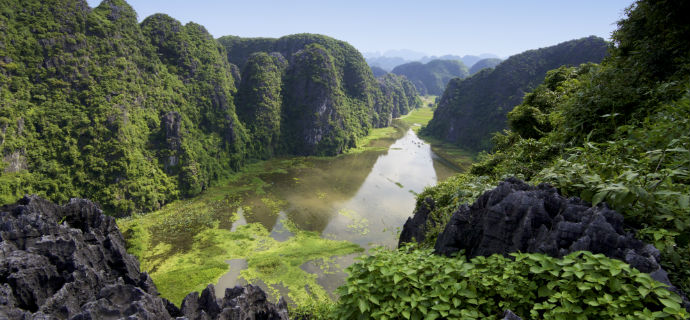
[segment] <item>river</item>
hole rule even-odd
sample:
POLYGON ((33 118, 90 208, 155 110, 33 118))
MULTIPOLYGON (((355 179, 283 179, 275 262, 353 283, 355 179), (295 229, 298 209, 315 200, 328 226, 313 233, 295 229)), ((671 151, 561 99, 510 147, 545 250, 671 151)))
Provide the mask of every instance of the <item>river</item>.
MULTIPOLYGON (((262 175, 261 180, 265 182, 271 194, 283 201, 279 215, 260 209, 262 203, 266 202, 264 193, 245 196, 243 202, 253 205, 251 215, 247 216, 244 210, 239 210, 240 218, 233 224, 233 228, 246 223, 259 222, 271 232, 271 237, 279 241, 285 241, 293 235, 284 225, 286 218, 301 229, 315 232, 325 238, 356 243, 366 250, 376 246, 396 247, 398 234, 405 221, 413 211, 417 193, 458 172, 456 168, 436 155, 431 149, 430 145, 422 140, 410 129, 400 129, 396 137, 372 141, 372 146, 380 149, 328 158, 308 158, 307 164, 284 172, 262 175)), ((346 275, 343 271, 359 254, 351 254, 343 256, 337 256, 327 261, 310 261, 300 266, 304 271, 316 275, 316 282, 332 295, 335 288, 344 283, 346 275)), ((245 259, 226 260, 231 269, 216 283, 217 294, 222 295, 226 288, 245 283, 239 272, 248 265, 245 259)), ((285 295, 285 288, 280 288, 279 292, 285 295)))

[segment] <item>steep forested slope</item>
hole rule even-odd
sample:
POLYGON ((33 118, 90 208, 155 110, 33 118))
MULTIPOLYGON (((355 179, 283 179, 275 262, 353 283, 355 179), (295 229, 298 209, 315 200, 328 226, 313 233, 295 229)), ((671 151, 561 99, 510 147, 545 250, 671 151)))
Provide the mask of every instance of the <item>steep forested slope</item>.
MULTIPOLYGON (((229 61, 241 68, 242 87, 249 89, 240 92, 238 104, 239 110, 249 110, 257 104, 271 104, 277 107, 273 122, 279 123, 280 131, 278 143, 270 146, 259 145, 260 150, 273 150, 284 153, 309 154, 335 154, 354 145, 356 139, 366 133, 370 127, 389 126, 391 117, 400 115, 399 110, 409 110, 409 101, 415 99, 416 91, 402 91, 406 96, 399 100, 391 99, 388 92, 397 90, 387 85, 397 86, 394 82, 377 82, 370 68, 356 49, 347 43, 324 36, 311 34, 297 34, 276 39, 266 38, 243 38, 232 36, 220 37, 219 42, 226 48, 229 61), (276 59, 283 61, 280 75, 274 72, 274 68, 257 66, 255 54, 269 54, 276 59), (275 91, 270 95, 255 89, 267 85, 270 78, 275 91), (246 86, 244 82, 257 78, 266 79, 246 86)), ((253 132, 264 131, 260 126, 254 126, 253 132)), ((257 154, 263 157, 270 156, 270 152, 257 154)))
MULTIPOLYGON (((204 112, 218 112, 214 118, 223 119, 234 116, 231 104, 226 110, 210 110, 208 106, 195 106, 183 79, 161 62, 157 50, 138 25, 135 12, 124 1, 107 0, 92 11, 84 1, 64 1, 46 4, 39 1, 2 1, 2 34, 0 85, 2 104, 0 117, 3 130, 2 151, 3 159, 2 188, 3 202, 8 202, 25 193, 37 193, 61 202, 78 195, 98 200, 107 209, 124 212, 143 207, 155 208, 178 196, 182 180, 197 180, 187 188, 200 189, 215 169, 239 165, 241 161, 206 157, 203 148, 213 149, 219 153, 229 153, 231 145, 217 127, 201 125, 202 119, 195 116, 204 112), (178 167, 187 166, 187 177, 178 176, 178 167)), ((203 33, 188 34, 182 41, 193 48, 193 42, 204 42, 203 33)), ((235 84, 221 81, 215 83, 225 91, 219 93, 229 97, 235 84)), ((194 52, 187 52, 188 58, 193 58, 194 52)))
POLYGON ((381 103, 377 103, 377 109, 380 114, 391 114, 392 117, 399 117, 406 114, 413 109, 421 107, 422 103, 413 84, 408 79, 403 76, 399 76, 391 73, 387 73, 377 79, 382 93, 381 103), (389 110, 385 108, 393 108, 389 110))
POLYGON ((604 58, 608 44, 602 39, 594 36, 562 43, 551 47, 528 51, 511 57, 490 70, 484 70, 466 79, 457 78, 450 81, 431 120, 423 133, 455 143, 465 148, 477 150, 490 148, 490 133, 506 128, 506 115, 515 105, 519 104, 525 93, 538 85, 543 79, 547 71, 563 65, 578 65, 585 62, 599 62, 604 58))
POLYGON ((495 67, 502 62, 502 60, 498 58, 486 58, 488 59, 483 59, 478 61, 474 64, 472 66, 469 71, 470 75, 473 75, 482 70, 488 68, 493 68, 495 67))
POLYGON ((420 62, 413 62, 397 66, 391 72, 395 74, 402 75, 408 78, 415 86, 420 94, 425 95, 441 95, 444 89, 449 80, 457 77, 464 78, 468 76, 469 72, 466 66, 460 60, 433 60, 424 64, 420 62))
POLYGON ((230 48, 232 55, 200 25, 191 22, 185 25, 164 14, 152 15, 139 24, 134 10, 124 0, 106 0, 92 10, 84 0, 24 1, 0 0, 0 203, 13 202, 23 194, 38 194, 58 202, 79 196, 96 200, 110 213, 122 214, 155 209, 176 198, 198 194, 211 183, 243 165, 248 158, 266 158, 277 154, 336 154, 351 146, 372 127, 387 125, 393 111, 401 108, 385 97, 359 52, 346 43, 322 36, 298 35, 277 39, 250 39, 230 48), (253 55, 268 46, 276 54, 253 55), (387 110, 381 115, 375 110, 387 110))

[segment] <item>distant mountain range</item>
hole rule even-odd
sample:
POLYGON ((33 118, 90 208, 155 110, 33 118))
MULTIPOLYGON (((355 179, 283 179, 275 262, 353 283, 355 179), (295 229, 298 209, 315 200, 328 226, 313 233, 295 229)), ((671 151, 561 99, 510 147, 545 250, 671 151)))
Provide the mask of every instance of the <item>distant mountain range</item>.
POLYGON ((375 53, 368 52, 363 54, 368 64, 373 67, 374 66, 381 68, 389 72, 400 65, 412 62, 416 62, 427 63, 433 60, 458 60, 462 61, 464 65, 470 68, 476 63, 482 59, 501 58, 494 54, 486 53, 478 55, 464 55, 466 56, 452 55, 435 56, 409 50, 389 50, 382 54, 377 52, 375 53))

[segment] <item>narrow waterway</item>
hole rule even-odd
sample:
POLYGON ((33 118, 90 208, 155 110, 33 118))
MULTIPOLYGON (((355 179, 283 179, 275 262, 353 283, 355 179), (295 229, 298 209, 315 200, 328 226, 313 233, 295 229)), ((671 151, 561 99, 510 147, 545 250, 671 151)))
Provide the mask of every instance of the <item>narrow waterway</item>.
MULTIPOLYGON (((271 237, 283 242, 293 236, 284 223, 292 223, 299 229, 316 232, 323 238, 353 242, 367 250, 375 246, 396 247, 399 230, 414 209, 416 194, 459 171, 434 154, 429 145, 418 137, 411 129, 400 131, 396 137, 376 140, 371 143, 378 149, 330 158, 308 158, 306 164, 275 173, 260 175, 263 186, 261 192, 249 193, 242 198, 245 204, 238 212, 240 216, 233 224, 233 230, 242 224, 258 222, 271 232, 271 237), (280 208, 279 215, 274 213, 276 207, 280 208)), ((302 270, 315 275, 317 283, 331 294, 339 285, 343 284, 346 275, 342 270, 352 263, 359 253, 343 256, 335 256, 327 260, 310 261, 300 266, 302 270)), ((245 283, 239 272, 248 265, 245 260, 228 260, 230 271, 221 277, 216 286, 217 294, 222 295, 226 288, 245 283)))

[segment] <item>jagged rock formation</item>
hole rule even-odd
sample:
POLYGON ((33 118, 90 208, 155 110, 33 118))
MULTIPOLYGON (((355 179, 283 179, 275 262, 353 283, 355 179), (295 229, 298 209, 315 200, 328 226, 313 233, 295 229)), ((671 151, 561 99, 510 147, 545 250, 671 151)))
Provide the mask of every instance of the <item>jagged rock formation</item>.
POLYGON ((455 78, 450 81, 442 95, 433 118, 421 133, 457 144, 464 148, 475 150, 484 150, 491 147, 491 133, 498 132, 507 127, 507 113, 522 101, 524 95, 543 81, 547 71, 557 68, 563 65, 575 66, 588 62, 600 63, 606 54, 608 45, 602 38, 591 37, 568 41, 554 46, 528 51, 512 56, 499 64, 493 69, 485 70, 465 79, 455 78))
POLYGON ((215 319, 261 320, 266 319, 273 319, 277 320, 288 319, 287 308, 286 302, 281 298, 277 306, 268 302, 264 291, 258 287, 250 285, 244 287, 226 288, 225 295, 222 299, 215 298, 215 288, 211 283, 207 288, 202 291, 200 295, 195 292, 191 293, 183 300, 181 309, 178 314, 175 309, 170 314, 183 315, 190 320, 215 319))
MULTIPOLYGON (((453 214, 442 233, 438 236, 435 246, 435 253, 449 256, 463 250, 468 257, 483 256, 516 252, 541 253, 556 257, 562 257, 572 252, 584 250, 602 254, 624 261, 643 272, 647 272, 658 281, 670 284, 666 273, 659 264, 659 251, 652 245, 643 243, 624 230, 622 215, 610 209, 604 204, 595 207, 577 198, 566 198, 560 195, 556 189, 546 184, 533 187, 515 178, 510 178, 498 184, 498 187, 481 195, 471 206, 461 205, 453 214)), ((422 209, 415 212, 415 217, 408 219, 401 234, 400 243, 411 242, 414 236, 419 241, 419 234, 424 232, 429 210, 422 209)), ((428 207, 433 208, 433 201, 427 198, 428 207)))
POLYGON ((470 75, 468 69, 461 60, 436 60, 432 60, 426 63, 416 62, 412 62, 400 65, 394 68, 391 73, 405 76, 414 84, 418 92, 423 95, 442 95, 448 81, 454 78, 464 78, 470 75))
POLYGON ((139 319, 170 319, 174 317, 183 317, 189 319, 287 319, 287 308, 283 301, 277 306, 266 301, 266 294, 259 288, 251 286, 228 289, 223 299, 216 299, 212 286, 203 291, 200 298, 196 291, 186 297, 180 310, 167 300, 159 297, 156 288, 148 274, 140 272, 137 259, 126 252, 124 240, 113 218, 105 215, 92 201, 72 198, 65 206, 59 206, 35 196, 27 196, 14 205, 0 207, 0 319, 112 319, 133 317, 139 319))
POLYGON ((435 204, 434 200, 430 197, 426 197, 423 201, 419 202, 414 212, 413 216, 408 218, 404 225, 399 238, 399 248, 402 244, 407 243, 416 242, 421 243, 425 241, 427 228, 437 226, 433 219, 429 219, 429 214, 434 210, 435 204))
POLYGON ((503 316, 502 320, 521 320, 521 318, 515 314, 515 313, 510 310, 506 310, 503 315, 503 316))

